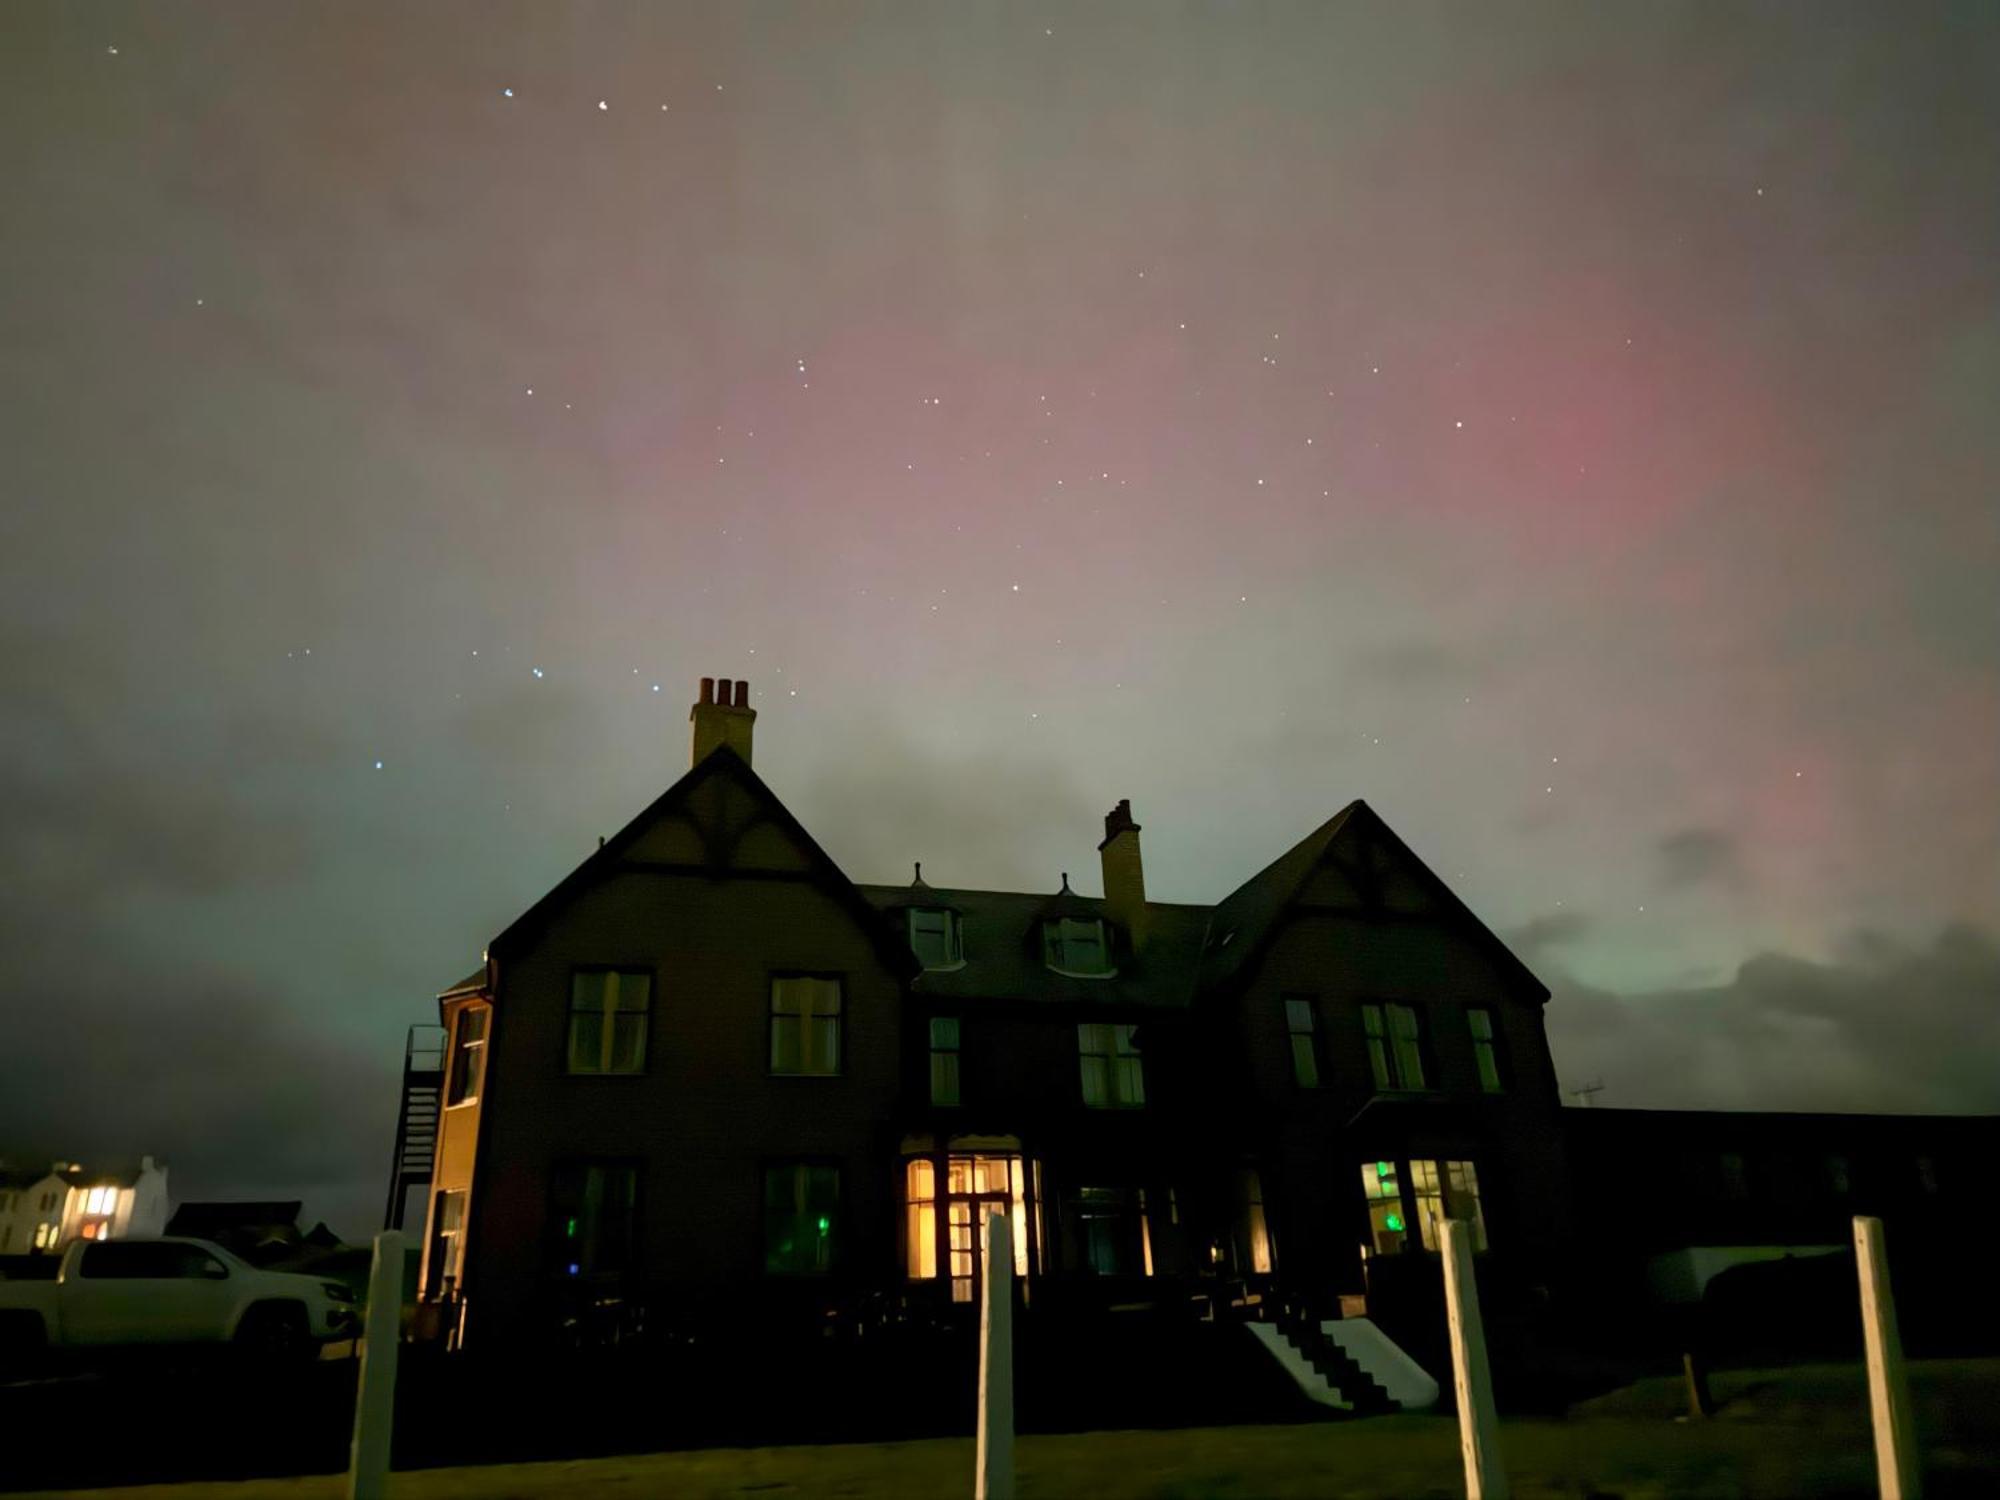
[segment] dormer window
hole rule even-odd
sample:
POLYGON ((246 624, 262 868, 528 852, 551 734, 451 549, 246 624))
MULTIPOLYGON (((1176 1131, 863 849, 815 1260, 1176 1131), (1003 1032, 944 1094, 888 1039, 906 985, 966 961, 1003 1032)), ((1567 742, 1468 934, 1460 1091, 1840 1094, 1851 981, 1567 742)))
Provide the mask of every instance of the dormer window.
POLYGON ((958 912, 943 908, 909 908, 908 916, 910 944, 924 969, 941 969, 954 967, 963 962, 958 912))
POLYGON ((1104 975, 1110 973, 1104 924, 1101 920, 1064 917, 1045 921, 1043 925, 1044 962, 1050 968, 1066 974, 1090 976, 1104 975))

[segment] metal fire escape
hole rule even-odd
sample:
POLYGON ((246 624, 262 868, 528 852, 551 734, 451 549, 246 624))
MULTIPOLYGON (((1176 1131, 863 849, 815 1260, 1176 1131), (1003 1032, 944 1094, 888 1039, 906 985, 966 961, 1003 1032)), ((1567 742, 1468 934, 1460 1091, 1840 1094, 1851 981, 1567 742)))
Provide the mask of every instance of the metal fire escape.
POLYGON ((414 1024, 407 1032, 400 1105, 391 1179, 384 1228, 403 1229, 409 1187, 430 1184, 435 1164, 443 1086, 447 1032, 443 1026, 414 1024))

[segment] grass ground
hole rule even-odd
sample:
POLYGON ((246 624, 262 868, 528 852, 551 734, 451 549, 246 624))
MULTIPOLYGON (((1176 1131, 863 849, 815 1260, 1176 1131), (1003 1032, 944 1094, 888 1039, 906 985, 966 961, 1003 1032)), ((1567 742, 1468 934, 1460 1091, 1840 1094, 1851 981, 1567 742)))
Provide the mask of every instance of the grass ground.
MULTIPOLYGON (((1858 1367, 1816 1366, 1775 1371, 1718 1372, 1711 1381, 1720 1412, 1705 1422, 1676 1421, 1686 1407, 1678 1381, 1651 1379, 1578 1406, 1565 1419, 1505 1422, 1501 1448, 1517 1500, 1703 1500, 1814 1500, 1875 1494, 1865 1382, 1858 1367)), ((1022 1437, 1016 1455, 1021 1500, 1076 1496, 1102 1500, 1421 1500, 1462 1494, 1455 1421, 1447 1416, 1401 1415, 1371 1421, 1022 1437)), ((392 1477, 394 1500, 569 1500, 589 1496, 675 1496, 690 1500, 886 1496, 945 1497, 970 1494, 973 1454, 969 1438, 886 1444, 697 1451, 573 1462, 414 1471, 392 1477)), ((2000 1360, 1928 1361, 1912 1365, 1912 1387, 1932 1500, 2000 1494, 2000 1360)), ((65 1492, 138 1500, 329 1500, 345 1493, 341 1476, 65 1492)))

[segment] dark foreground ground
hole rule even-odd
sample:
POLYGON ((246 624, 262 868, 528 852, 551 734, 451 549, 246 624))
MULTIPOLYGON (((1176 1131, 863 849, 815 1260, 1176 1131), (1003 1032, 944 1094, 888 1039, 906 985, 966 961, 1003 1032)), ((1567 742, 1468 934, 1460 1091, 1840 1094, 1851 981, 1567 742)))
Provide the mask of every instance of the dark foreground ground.
MULTIPOLYGON (((1822 1500, 1875 1494, 1864 1379, 1852 1365, 1718 1373, 1719 1414, 1699 1424, 1676 1420, 1682 1400, 1677 1381, 1657 1377, 1579 1405, 1566 1418, 1520 1417, 1504 1421, 1500 1447, 1517 1500, 1822 1500)), ((1335 1500, 1425 1500, 1462 1495, 1455 1422, 1444 1415, 1407 1415, 1359 1421, 1023 1436, 1018 1451, 1019 1494, 1026 1500, 1076 1496, 1102 1500, 1335 1500)), ((469 1500, 473 1497, 568 1500, 608 1494, 714 1500, 754 1493, 794 1497, 942 1497, 971 1494, 972 1443, 963 1437, 897 1443, 712 1449, 644 1456, 405 1472, 391 1477, 396 1500, 469 1500)), ((2000 1360, 1921 1362, 1911 1372, 1930 1497, 1939 1500, 2000 1494, 2000 1360)), ((333 1500, 345 1492, 337 1476, 102 1492, 128 1500, 333 1500)))

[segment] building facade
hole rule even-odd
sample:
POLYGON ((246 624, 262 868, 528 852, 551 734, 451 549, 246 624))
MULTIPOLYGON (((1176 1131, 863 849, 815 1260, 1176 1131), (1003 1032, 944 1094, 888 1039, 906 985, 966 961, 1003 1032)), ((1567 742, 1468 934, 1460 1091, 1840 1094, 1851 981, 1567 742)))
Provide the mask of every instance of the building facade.
POLYGON ((51 1253, 74 1239, 121 1238, 162 1234, 167 1214, 167 1168, 149 1155, 132 1162, 90 1165, 61 1160, 46 1168, 10 1169, 0 1165, 0 1254, 51 1253))
POLYGON ((1189 1305, 1212 1312, 1284 1298, 1337 1314, 1433 1281, 1441 1218, 1467 1218, 1489 1267, 1543 1275, 1569 1234, 1568 1176, 1542 1011, 1548 993, 1365 803, 1353 802, 1213 907, 1148 900, 1137 823, 1120 802, 1098 844, 1104 894, 993 892, 930 884, 858 885, 847 878, 754 771, 747 685, 703 681, 689 772, 491 943, 482 967, 439 997, 451 1041, 422 1268, 423 1296, 453 1309, 447 1323, 468 1346, 694 1328, 715 1317, 856 1318, 972 1307, 986 1213, 1010 1216, 1016 1270, 1030 1307, 1189 1305))

